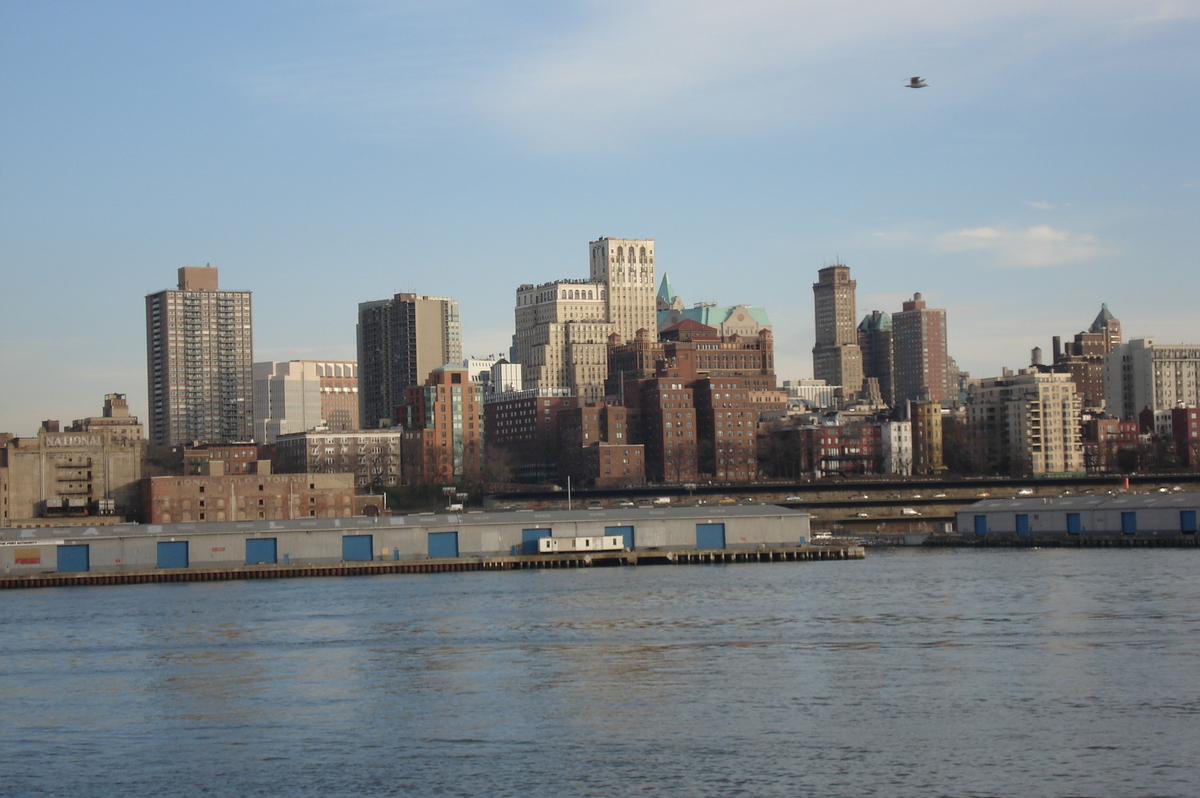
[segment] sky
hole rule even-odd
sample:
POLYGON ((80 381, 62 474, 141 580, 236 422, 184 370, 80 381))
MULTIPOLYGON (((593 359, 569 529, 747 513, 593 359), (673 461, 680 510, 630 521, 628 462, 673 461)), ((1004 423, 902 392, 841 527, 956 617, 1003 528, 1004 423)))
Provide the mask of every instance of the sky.
POLYGON ((529 0, 525 2, 334 0, 274 2, 0 2, 0 430, 31 436, 41 421, 98 415, 105 393, 126 393, 135 413, 146 419, 145 295, 174 287, 179 266, 219 267, 221 288, 253 291, 255 360, 355 359, 356 304, 407 291, 459 299, 466 355, 504 353, 511 341, 516 286, 587 275, 587 243, 601 236, 656 239, 657 265, 685 302, 762 305, 774 323, 778 379, 812 377, 813 284, 818 269, 839 260, 852 269, 860 312, 895 311, 915 292, 947 312, 950 354, 976 378, 1028 365, 1030 348, 1085 330, 1105 302, 1131 338, 1200 343, 1200 0, 1012 0, 1002 3, 769 0, 529 0), (905 88, 913 74, 929 87, 905 88))

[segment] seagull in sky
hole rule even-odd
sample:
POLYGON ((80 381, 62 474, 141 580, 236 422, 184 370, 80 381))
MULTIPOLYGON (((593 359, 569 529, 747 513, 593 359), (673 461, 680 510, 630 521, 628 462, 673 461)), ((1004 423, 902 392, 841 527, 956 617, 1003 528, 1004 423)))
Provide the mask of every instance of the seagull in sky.
POLYGON ((927 87, 928 84, 921 79, 920 76, 912 76, 908 84, 904 84, 909 88, 920 88, 927 87))

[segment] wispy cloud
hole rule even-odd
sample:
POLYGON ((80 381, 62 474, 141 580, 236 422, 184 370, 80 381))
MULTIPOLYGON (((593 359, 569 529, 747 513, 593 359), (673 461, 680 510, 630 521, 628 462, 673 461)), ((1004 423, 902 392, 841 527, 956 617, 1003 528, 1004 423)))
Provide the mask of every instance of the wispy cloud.
POLYGON ((996 267, 1029 268, 1050 267, 1085 262, 1118 254, 1114 248, 1100 241, 1095 235, 1054 229, 1048 225, 1040 225, 1025 229, 984 227, 944 233, 934 241, 936 251, 951 253, 981 251, 993 253, 996 267))
POLYGON ((921 97, 942 102, 973 96, 990 64, 1012 70, 1019 47, 1053 49, 1105 25, 1112 30, 1200 13, 1199 8, 1173 0, 1065 0, 1048 5, 1040 0, 1013 0, 1004 4, 966 4, 953 0, 925 0, 917 5, 868 0, 829 3, 819 0, 621 0, 565 4, 550 21, 510 20, 478 0, 459 0, 440 12, 435 4, 416 4, 417 10, 378 4, 357 23, 370 34, 321 42, 321 49, 250 69, 244 83, 257 97, 318 112, 399 125, 469 119, 487 128, 499 128, 518 140, 551 150, 603 146, 671 128, 719 135, 816 122, 831 113, 921 97), (899 86, 912 72, 928 72, 962 47, 973 47, 970 67, 956 60, 953 78, 943 71, 937 95, 902 94, 899 86), (1041 38, 1008 37, 998 31, 1035 26, 1041 38))
POLYGON ((1032 208, 1039 210, 1049 210, 1054 209, 1055 205, 1047 201, 1030 201, 1026 200, 1025 204, 1032 208))

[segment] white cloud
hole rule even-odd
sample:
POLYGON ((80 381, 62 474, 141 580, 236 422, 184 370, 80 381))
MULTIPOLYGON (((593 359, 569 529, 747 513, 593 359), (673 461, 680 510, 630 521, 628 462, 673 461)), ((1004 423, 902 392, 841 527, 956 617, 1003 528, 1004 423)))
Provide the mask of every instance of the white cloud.
POLYGON ((1200 12, 1175 0, 1015 0, 1002 4, 931 0, 906 5, 878 0, 741 0, 579 0, 560 9, 553 19, 511 22, 476 0, 461 0, 440 13, 433 4, 418 4, 419 12, 367 13, 358 24, 371 30, 362 42, 336 44, 253 70, 246 85, 259 98, 344 116, 403 126, 470 117, 526 143, 551 150, 611 145, 670 128, 721 135, 819 122, 828 115, 890 104, 943 103, 977 98, 979 86, 994 85, 993 74, 1075 42, 1093 41, 1101 28, 1116 37, 1129 28, 1200 12), (938 93, 904 91, 902 84, 914 73, 924 74, 938 93))
POLYGON ((1050 210, 1056 206, 1048 201, 1027 201, 1024 202, 1030 207, 1039 210, 1050 210))
POLYGON ((1116 250, 1100 241, 1095 235, 1054 229, 1048 225, 1039 225, 1025 229, 983 227, 946 233, 938 236, 934 243, 936 251, 954 253, 973 251, 991 252, 995 255, 994 265, 1001 267, 1026 268, 1049 267, 1085 262, 1117 254, 1116 250))

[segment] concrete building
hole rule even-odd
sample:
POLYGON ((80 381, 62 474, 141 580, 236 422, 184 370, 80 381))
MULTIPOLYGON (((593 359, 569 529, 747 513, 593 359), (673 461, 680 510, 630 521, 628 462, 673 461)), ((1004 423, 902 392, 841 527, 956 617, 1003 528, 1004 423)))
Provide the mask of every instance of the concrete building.
POLYGON ((147 359, 150 444, 162 447, 175 447, 191 441, 216 442, 252 440, 253 430, 252 340, 251 293, 247 291, 223 291, 218 289, 218 269, 209 266, 179 268, 177 290, 167 290, 146 296, 147 359))
POLYGON ((423 386, 408 388, 404 411, 402 447, 403 478, 404 484, 450 484, 481 481, 483 477, 485 436, 484 395, 482 386, 470 381, 470 373, 460 366, 447 364, 432 371, 423 386))
POLYGON ((590 243, 590 274, 587 280, 564 279, 539 285, 523 284, 516 289, 514 355, 523 368, 523 389, 553 391, 567 388, 585 404, 603 398, 608 340, 614 333, 624 340, 634 339, 638 329, 656 330, 654 239, 600 239, 590 243))
POLYGON ((1027 369, 1017 374, 983 379, 967 400, 967 422, 972 448, 980 456, 988 471, 1001 474, 1022 475, 1077 475, 1085 472, 1081 433, 1081 411, 1079 397, 1068 374, 1042 373, 1027 369))
POLYGON ((288 520, 306 518, 347 518, 353 515, 354 487, 352 474, 269 474, 147 477, 142 483, 143 513, 148 524, 273 520, 288 520))
POLYGON ((813 350, 814 378, 830 385, 842 386, 850 395, 861 390, 863 379, 863 363, 855 322, 857 310, 856 303, 856 282, 850 279, 850 269, 839 263, 819 270, 817 283, 813 284, 815 311, 816 342, 813 350))
POLYGON ((882 401, 890 407, 895 406, 893 343, 892 321, 889 315, 881 311, 874 311, 863 318, 858 327, 858 342, 862 355, 864 380, 873 378, 878 381, 878 389, 882 401))
POLYGON ((893 314, 891 318, 893 352, 894 386, 894 403, 899 404, 914 400, 941 402, 946 405, 957 403, 957 386, 953 384, 949 372, 945 310, 928 308, 920 293, 915 293, 912 299, 903 303, 901 312, 893 314))
POLYGON ((320 429, 343 431, 359 429, 359 408, 357 362, 295 360, 284 362, 259 362, 253 364, 254 400, 254 439, 260 443, 273 443, 279 435, 320 429))
POLYGON ((1026 537, 1076 537, 1174 539, 1197 535, 1198 494, 1192 491, 1163 495, 1074 496, 1059 498, 1019 498, 989 499, 970 505, 956 512, 956 529, 960 535, 975 537, 992 536, 1017 538, 1026 537))
POLYGON ((361 490, 376 487, 394 487, 401 484, 403 430, 399 428, 349 431, 312 431, 280 435, 276 441, 276 455, 272 470, 277 473, 294 474, 316 473, 327 474, 349 474, 353 476, 352 484, 361 490))
POLYGON ((0 526, 47 526, 77 523, 95 524, 116 523, 140 517, 139 486, 145 449, 142 425, 129 413, 125 394, 106 395, 103 416, 77 420, 65 431, 60 431, 58 421, 46 421, 34 438, 11 437, 0 450, 0 526))
POLYGON ((462 363, 462 337, 458 301, 449 298, 398 293, 390 299, 360 303, 357 331, 359 394, 359 420, 364 428, 389 427, 396 421, 396 409, 404 403, 407 389, 420 386, 430 371, 447 363, 462 363))
POLYGON ((799 411, 801 405, 807 409, 820 409, 833 407, 835 400, 835 393, 841 386, 827 385, 824 380, 785 380, 782 384, 783 389, 787 394, 790 408, 794 406, 799 411))
POLYGON ((1200 405, 1200 345, 1172 344, 1157 344, 1151 339, 1136 339, 1128 343, 1118 344, 1104 359, 1106 412, 1126 420, 1136 419, 1143 410, 1148 409, 1154 412, 1175 408, 1200 405))

